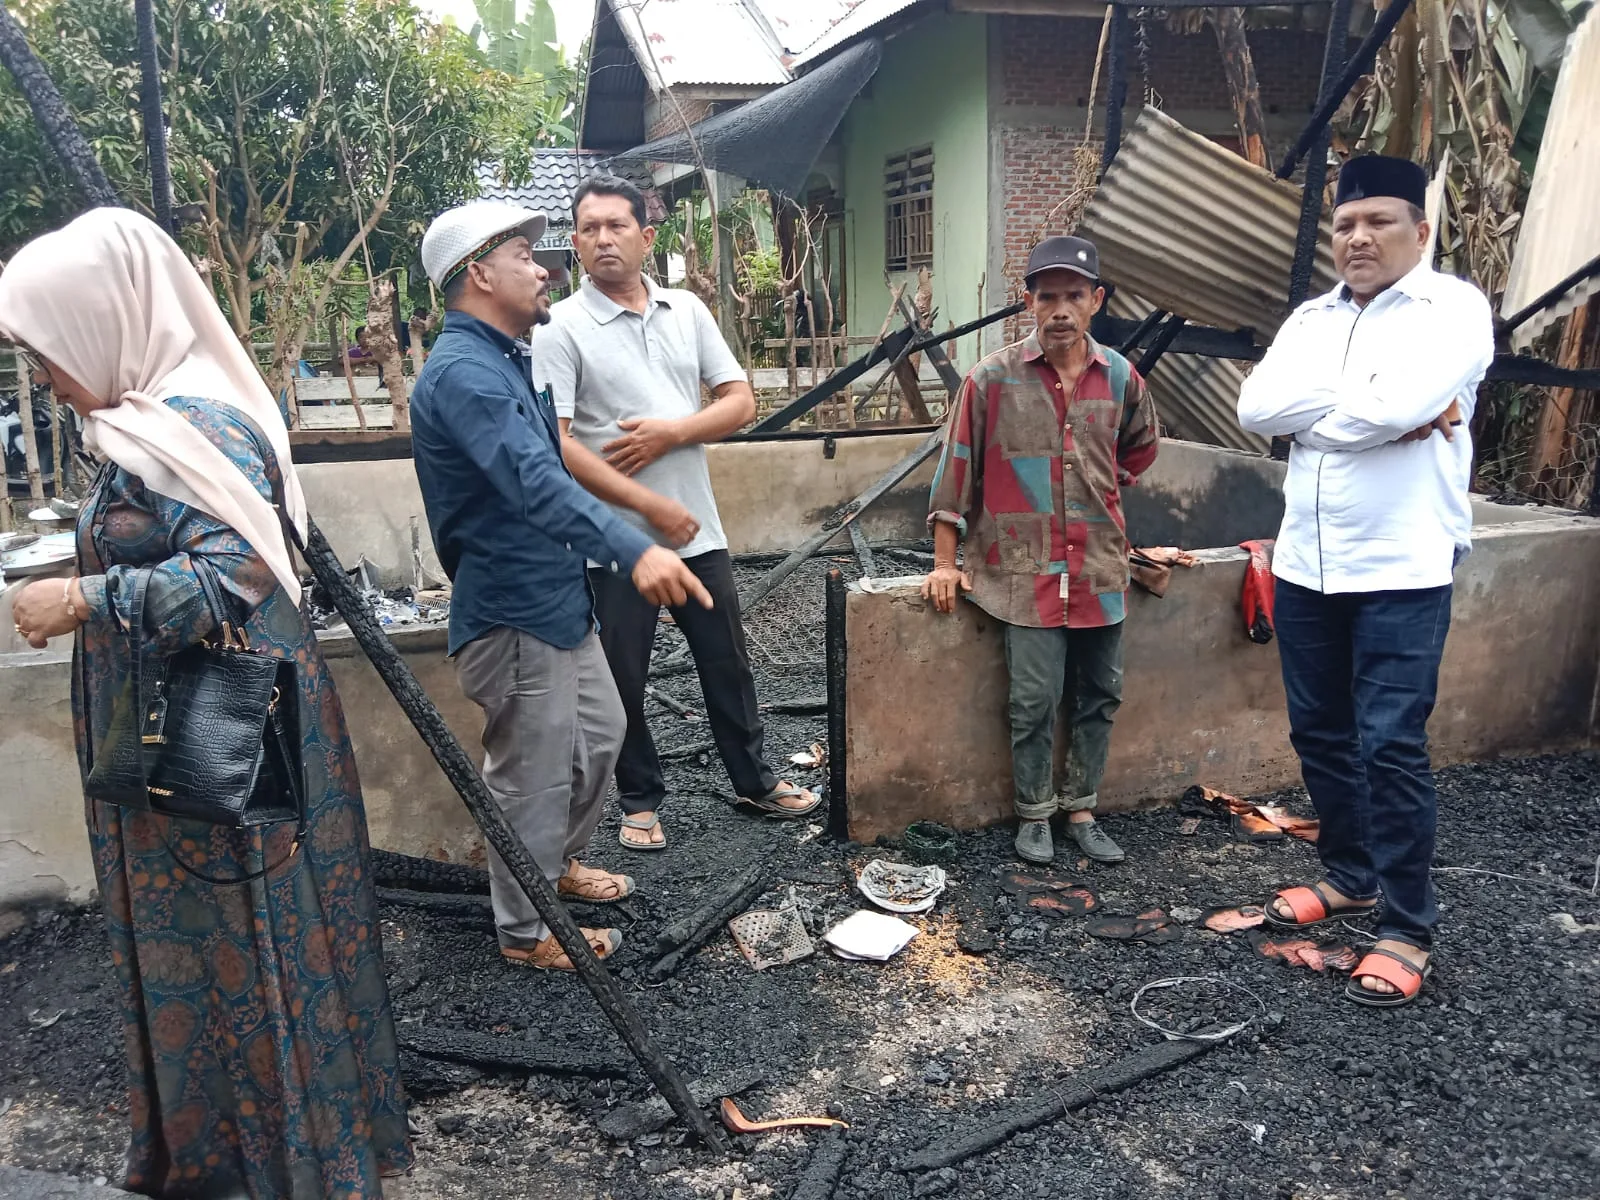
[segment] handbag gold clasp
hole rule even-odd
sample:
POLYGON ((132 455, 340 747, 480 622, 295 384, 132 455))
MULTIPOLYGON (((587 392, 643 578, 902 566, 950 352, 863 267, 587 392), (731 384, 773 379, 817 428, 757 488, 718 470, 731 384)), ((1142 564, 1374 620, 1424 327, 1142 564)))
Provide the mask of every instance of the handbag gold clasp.
POLYGON ((175 794, 173 790, 151 786, 147 786, 147 790, 148 794, 166 797, 170 797, 175 794))

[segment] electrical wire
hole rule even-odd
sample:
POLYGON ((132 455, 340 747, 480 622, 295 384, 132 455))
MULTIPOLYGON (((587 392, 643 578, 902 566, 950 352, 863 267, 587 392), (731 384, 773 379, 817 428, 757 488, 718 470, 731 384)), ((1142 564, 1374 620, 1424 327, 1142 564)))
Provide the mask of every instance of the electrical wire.
POLYGON ((1130 1003, 1130 1011, 1136 1020, 1171 1040, 1184 1040, 1204 1042, 1217 1042, 1230 1039, 1253 1024, 1267 1013, 1266 1004, 1256 993, 1243 985, 1218 975, 1168 977, 1145 984, 1136 992, 1130 1003), (1218 1031, 1202 1033, 1189 1033, 1167 1028, 1139 1012, 1137 1005, 1147 992, 1198 983, 1216 985, 1224 989, 1242 993, 1250 998, 1260 1011, 1218 1031))

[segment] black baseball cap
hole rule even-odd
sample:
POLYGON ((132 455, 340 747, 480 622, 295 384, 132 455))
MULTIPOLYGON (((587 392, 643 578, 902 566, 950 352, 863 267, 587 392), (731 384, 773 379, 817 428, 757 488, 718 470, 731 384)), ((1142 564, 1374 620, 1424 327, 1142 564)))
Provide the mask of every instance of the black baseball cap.
POLYGON ((1041 241, 1030 252, 1024 281, 1031 282, 1035 276, 1049 269, 1065 269, 1080 274, 1093 281, 1099 282, 1098 250, 1092 242, 1076 236, 1052 236, 1041 241))

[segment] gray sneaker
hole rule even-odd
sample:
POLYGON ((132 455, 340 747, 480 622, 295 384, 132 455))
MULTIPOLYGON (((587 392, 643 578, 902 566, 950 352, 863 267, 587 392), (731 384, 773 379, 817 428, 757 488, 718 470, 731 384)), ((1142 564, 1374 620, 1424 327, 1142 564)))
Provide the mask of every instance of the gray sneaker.
POLYGON ((1049 821, 1044 819, 1035 820, 1019 819, 1018 831, 1015 840, 1015 852, 1025 861, 1038 865, 1052 864, 1054 856, 1054 844, 1049 821))
POLYGON ((1104 831, 1094 819, 1087 822, 1073 822, 1069 820, 1065 823, 1068 831, 1086 857, 1098 863, 1111 864, 1122 863, 1125 859, 1125 853, 1104 831))

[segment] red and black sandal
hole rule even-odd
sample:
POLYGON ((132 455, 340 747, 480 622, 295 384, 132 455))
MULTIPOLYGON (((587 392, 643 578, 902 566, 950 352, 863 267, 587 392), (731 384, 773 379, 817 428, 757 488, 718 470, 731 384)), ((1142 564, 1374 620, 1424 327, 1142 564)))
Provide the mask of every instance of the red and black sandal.
POLYGON ((1330 920, 1367 914, 1376 908, 1376 900, 1341 905, 1334 902, 1326 889, 1326 881, 1319 881, 1313 885, 1283 889, 1277 893, 1263 905, 1268 923, 1283 929, 1306 929, 1330 920), (1281 899, 1289 908, 1293 916, 1292 920, 1281 917, 1274 911, 1273 902, 1281 899))
POLYGON ((1352 972, 1346 991, 1347 998, 1356 1003, 1373 1007, 1399 1007, 1413 1002, 1432 973, 1431 959, 1420 968, 1395 952, 1380 948, 1375 948, 1367 952, 1352 972), (1376 977, 1383 980, 1395 988, 1395 992, 1378 992, 1362 986, 1358 980, 1364 976, 1376 977))

